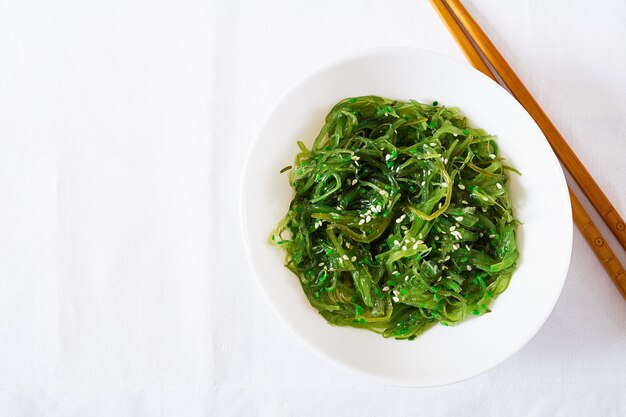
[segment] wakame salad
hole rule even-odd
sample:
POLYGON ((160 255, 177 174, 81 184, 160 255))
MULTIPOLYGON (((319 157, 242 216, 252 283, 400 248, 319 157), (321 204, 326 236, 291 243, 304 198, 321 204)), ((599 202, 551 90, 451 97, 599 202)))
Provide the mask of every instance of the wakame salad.
POLYGON ((510 169, 499 156, 495 138, 482 130, 470 127, 456 108, 369 96, 343 99, 334 106, 310 149, 300 142, 294 165, 286 168, 294 195, 287 214, 271 235, 271 241, 286 250, 286 266, 297 276, 310 303, 330 324, 367 329, 389 337, 411 340, 437 323, 447 326, 461 322, 468 315, 481 315, 489 311, 490 302, 507 288, 518 259, 515 237, 517 222, 513 216, 507 174, 510 169))

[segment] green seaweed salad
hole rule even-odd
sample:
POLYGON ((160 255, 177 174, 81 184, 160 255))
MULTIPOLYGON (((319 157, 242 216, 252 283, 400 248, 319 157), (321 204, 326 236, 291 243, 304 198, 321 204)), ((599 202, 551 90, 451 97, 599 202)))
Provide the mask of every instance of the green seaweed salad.
POLYGON ((330 324, 371 330, 388 337, 411 340, 437 323, 447 326, 459 323, 469 314, 481 315, 489 311, 490 302, 507 288, 518 259, 515 237, 517 223, 512 214, 510 193, 507 184, 507 170, 518 172, 502 163, 494 137, 467 125, 466 119, 454 108, 388 99, 374 96, 365 96, 342 100, 333 107, 310 150, 300 141, 294 167, 288 167, 290 184, 295 193, 286 216, 271 235, 271 240, 287 252, 286 266, 297 275, 309 301, 330 324))

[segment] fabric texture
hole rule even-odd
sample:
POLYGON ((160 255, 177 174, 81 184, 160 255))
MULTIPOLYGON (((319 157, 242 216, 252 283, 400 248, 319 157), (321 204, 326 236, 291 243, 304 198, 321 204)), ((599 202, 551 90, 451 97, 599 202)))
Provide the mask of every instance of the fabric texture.
MULTIPOLYGON (((576 230, 572 260, 564 290, 550 318, 532 341, 509 360, 481 376, 450 386, 417 390, 385 386, 345 371, 312 353, 280 321, 261 294, 244 256, 238 217, 239 185, 245 155, 259 126, 282 94, 309 72, 348 53, 375 46, 410 46, 436 51, 463 60, 463 56, 426 0, 216 1, 35 1, 0 2, 0 369, 0 415, 21 417, 88 416, 527 416, 626 416, 626 304, 576 230)), ((617 0, 591 4, 585 1, 526 1, 468 0, 464 3, 529 88, 622 215, 626 215, 626 170, 622 162, 626 151, 626 54, 626 6, 617 0)), ((609 238, 624 264, 626 256, 609 238)))

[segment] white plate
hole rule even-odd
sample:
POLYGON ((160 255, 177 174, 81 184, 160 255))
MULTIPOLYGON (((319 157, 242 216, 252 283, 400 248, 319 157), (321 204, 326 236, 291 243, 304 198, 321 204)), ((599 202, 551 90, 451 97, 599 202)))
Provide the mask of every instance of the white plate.
POLYGON ((434 53, 404 48, 385 48, 362 52, 318 71, 301 82, 283 97, 268 117, 249 153, 241 188, 241 222, 246 251, 261 288, 280 317, 312 350, 345 367, 393 385, 432 386, 456 382, 479 374, 499 364, 524 346, 538 331, 552 311, 564 283, 570 258, 572 239, 572 222, 569 197, 562 170, 540 129, 512 96, 487 77, 465 64, 434 53), (301 140, 310 145, 321 127, 325 116, 334 104, 343 98, 371 94, 402 100, 413 99, 459 107, 474 126, 496 135, 501 154, 524 175, 510 175, 515 216, 522 221, 517 237, 521 256, 509 288, 492 305, 492 313, 467 321, 455 327, 437 326, 411 342, 389 339, 365 330, 331 326, 310 306, 296 277, 284 267, 284 253, 268 243, 269 234, 287 211, 292 195, 286 174, 278 173, 282 168, 292 164, 297 150, 296 141, 301 140))

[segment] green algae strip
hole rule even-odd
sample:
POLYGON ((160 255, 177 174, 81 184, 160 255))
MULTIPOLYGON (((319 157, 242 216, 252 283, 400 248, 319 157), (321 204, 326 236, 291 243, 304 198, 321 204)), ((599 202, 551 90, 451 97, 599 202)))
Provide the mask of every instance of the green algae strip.
POLYGON ((284 169, 294 193, 286 215, 271 235, 271 241, 286 252, 286 265, 298 278, 311 305, 331 324, 367 329, 389 337, 411 340, 437 323, 447 326, 455 325, 469 315, 481 315, 489 311, 490 302, 507 288, 518 259, 515 232, 518 222, 513 218, 507 172, 513 169, 503 164, 494 138, 482 130, 470 127, 456 108, 369 96, 343 99, 334 106, 310 149, 300 142, 294 165, 284 169))

